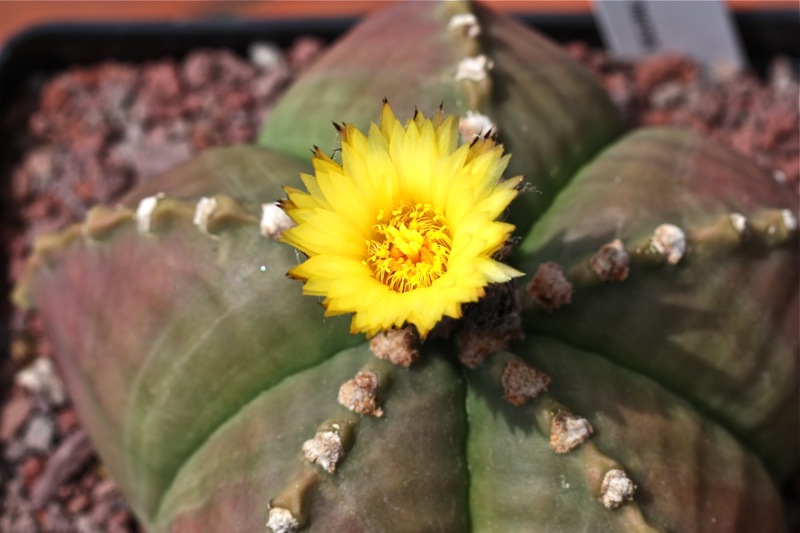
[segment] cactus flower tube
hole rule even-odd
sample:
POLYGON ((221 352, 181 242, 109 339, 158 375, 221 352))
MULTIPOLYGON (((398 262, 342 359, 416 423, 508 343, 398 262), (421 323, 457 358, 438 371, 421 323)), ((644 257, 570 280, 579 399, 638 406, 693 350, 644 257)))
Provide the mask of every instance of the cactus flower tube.
POLYGON ((355 312, 350 331, 375 335, 378 331, 413 324, 424 338, 443 316, 461 318, 461 305, 482 298, 486 284, 507 281, 522 273, 492 258, 514 229, 512 225, 496 220, 516 195, 522 176, 501 180, 509 158, 489 134, 478 138, 469 144, 458 146, 458 125, 453 116, 445 117, 441 109, 429 120, 419 112, 403 126, 385 101, 379 126, 373 124, 366 136, 352 125, 337 126, 341 136, 341 166, 317 148, 313 160, 315 175, 301 175, 308 193, 287 186, 288 199, 282 206, 298 226, 284 232, 282 239, 309 256, 305 262, 291 269, 289 275, 305 282, 304 294, 323 297, 327 316, 355 312))

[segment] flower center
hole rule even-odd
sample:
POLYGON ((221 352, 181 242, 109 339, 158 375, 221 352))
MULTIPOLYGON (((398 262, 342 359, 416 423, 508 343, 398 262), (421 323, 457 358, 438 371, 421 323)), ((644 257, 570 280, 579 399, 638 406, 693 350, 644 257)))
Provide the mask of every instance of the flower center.
POLYGON ((430 285, 446 272, 451 245, 450 229, 447 225, 441 208, 435 208, 428 204, 418 203, 414 205, 405 202, 393 210, 387 222, 383 209, 377 216, 378 223, 373 226, 373 239, 367 241, 367 259, 365 263, 371 266, 377 279, 396 292, 405 292, 430 285))

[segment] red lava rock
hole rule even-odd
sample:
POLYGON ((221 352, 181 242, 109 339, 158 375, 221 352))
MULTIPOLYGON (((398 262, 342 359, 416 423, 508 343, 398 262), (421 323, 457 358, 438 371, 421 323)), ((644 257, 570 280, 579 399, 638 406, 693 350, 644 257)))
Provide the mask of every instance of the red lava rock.
POLYGON ((23 481, 26 488, 30 491, 31 486, 36 482, 42 472, 44 463, 44 458, 37 456, 29 456, 23 460, 19 467, 19 474, 23 481))
POLYGON ((279 71, 264 74, 255 80, 252 88, 253 94, 258 100, 269 100, 275 98, 287 84, 290 78, 288 72, 284 71, 279 71))
POLYGON ((587 43, 583 41, 573 41, 565 44, 565 51, 574 59, 578 61, 584 61, 588 55, 589 51, 589 47, 587 43))
POLYGON ((74 430, 79 427, 79 421, 73 408, 67 408, 58 413, 57 418, 57 422, 59 429, 60 435, 66 435, 70 433, 74 430))
POLYGON ((800 183, 800 153, 795 154, 789 154, 779 163, 777 167, 782 173, 784 181, 796 184, 800 183))
POLYGON ((235 143, 244 143, 252 139, 256 133, 253 128, 252 125, 245 116, 240 115, 232 119, 225 129, 225 137, 235 143))
POLYGON ((76 485, 72 484, 68 484, 66 485, 62 485, 57 488, 55 495, 58 500, 65 501, 71 498, 75 493, 77 489, 76 485))
MULTIPOLYGON (((52 445, 55 432, 55 428, 51 418, 39 408, 33 410, 34 414, 30 417, 22 436, 25 446, 31 451, 37 453, 45 454, 52 450, 52 445)), ((44 399, 40 396, 34 398, 41 405, 44 399)))
POLYGON ((621 72, 617 72, 609 75, 605 78, 606 89, 615 105, 622 111, 627 121, 630 121, 635 109, 635 99, 636 93, 635 88, 629 76, 621 72))
POLYGON ((146 122, 175 118, 179 116, 181 112, 180 100, 182 95, 181 85, 175 63, 171 59, 146 66, 142 72, 141 81, 137 94, 137 100, 134 111, 146 122))
POLYGON ((156 127, 146 133, 132 134, 113 147, 110 151, 110 156, 117 167, 124 168, 140 177, 149 177, 163 172, 192 156, 193 150, 186 135, 177 127, 170 132, 164 127, 156 127), (141 157, 142 153, 147 153, 147 157, 141 157))
POLYGON ((101 478, 92 486, 92 496, 94 500, 101 500, 112 496, 117 490, 116 485, 112 479, 108 478, 101 478))
POLYGON ((15 196, 22 199, 45 188, 47 183, 52 177, 54 169, 57 167, 58 152, 53 146, 45 146, 31 150, 23 161, 22 168, 18 169, 14 174, 14 180, 12 185, 15 196))
POLYGON ((797 190, 800 185, 800 166, 796 163, 800 150, 800 121, 797 104, 798 80, 789 61, 777 57, 771 65, 767 85, 751 72, 733 73, 727 78, 704 76, 691 60, 678 54, 660 54, 636 63, 609 58, 604 52, 586 47, 583 43, 569 43, 567 51, 582 62, 599 78, 631 127, 646 125, 674 125, 689 128, 722 143, 751 158, 770 172, 780 170, 785 175, 787 184, 797 190), (632 88, 633 96, 629 98, 628 87, 632 88))
POLYGON ((213 57, 218 77, 217 79, 225 85, 229 84, 234 85, 247 83, 254 78, 256 74, 256 70, 254 66, 248 62, 240 58, 231 52, 226 50, 221 50, 213 53, 213 57))
POLYGON ((322 52, 325 45, 323 41, 317 38, 311 37, 299 37, 293 44, 287 53, 287 59, 292 69, 298 71, 304 70, 310 66, 322 52))
POLYGON ((130 512, 124 509, 120 509, 112 512, 105 523, 105 530, 108 533, 127 533, 133 530, 132 518, 130 512))
POLYGON ((211 81, 214 73, 213 59, 213 55, 206 50, 201 50, 192 53, 186 58, 180 70, 182 78, 189 87, 194 89, 202 86, 211 81))
POLYGON ((31 412, 32 408, 32 403, 29 397, 20 391, 14 395, 3 405, 2 412, 2 419, 0 422, 0 440, 7 441, 15 434, 27 419, 31 412))
POLYGON ((87 509, 89 505, 89 499, 85 492, 77 492, 67 503, 66 508, 70 514, 76 514, 83 511, 87 509))
POLYGON ((37 520, 40 526, 40 531, 58 533, 66 533, 74 530, 62 506, 55 502, 51 502, 45 509, 40 510, 37 514, 37 520))
POLYGON ((655 110, 649 110, 642 114, 642 124, 650 126, 663 126, 671 123, 671 114, 669 110, 657 109, 655 110))
POLYGON ((720 91, 713 87, 707 88, 696 86, 689 90, 689 94, 686 109, 689 115, 701 124, 706 124, 710 126, 718 126, 724 115, 724 104, 721 98, 720 91))
POLYGON ((635 66, 635 83, 640 92, 645 93, 650 91, 657 86, 667 81, 675 80, 687 83, 694 80, 698 74, 698 67, 684 55, 672 53, 663 53, 646 58, 635 66))
POLYGON ((239 91, 229 92, 222 96, 221 104, 222 108, 228 110, 248 108, 253 105, 254 101, 253 94, 246 90, 237 90, 239 91))
POLYGON ((41 507, 56 491, 60 485, 71 478, 86 466, 95 455, 87 434, 81 430, 74 433, 65 439, 51 456, 44 472, 31 491, 31 499, 36 507, 41 507))

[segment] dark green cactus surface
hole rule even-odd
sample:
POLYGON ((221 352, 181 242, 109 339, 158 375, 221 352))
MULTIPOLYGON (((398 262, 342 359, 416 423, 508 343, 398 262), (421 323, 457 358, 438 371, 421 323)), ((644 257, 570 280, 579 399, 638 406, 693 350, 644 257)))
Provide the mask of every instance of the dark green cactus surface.
MULTIPOLYGON (((39 241, 16 300, 39 309, 74 403, 103 460, 149 531, 266 531, 269 509, 283 509, 303 532, 370 532, 783 531, 782 499, 776 487, 798 465, 798 277, 797 198, 753 164, 689 132, 654 128, 622 135, 619 116, 600 87, 561 50, 517 23, 459 3, 413 2, 370 18, 337 44, 290 89, 265 126, 259 144, 211 150, 132 192, 125 207, 97 207, 83 223, 39 241), (431 338, 421 345, 421 358, 407 369, 376 359, 363 335, 349 335, 348 318, 324 318, 317 298, 301 297, 301 284, 284 276, 300 260, 293 249, 259 233, 260 205, 283 198, 283 185, 298 186, 313 144, 332 151, 337 141, 332 119, 363 128, 376 119, 384 96, 402 119, 414 111, 480 112, 492 118, 512 159, 508 175, 523 174, 534 190, 521 193, 508 212, 520 239, 508 261, 527 275, 515 282, 524 334, 474 369, 459 363, 455 341, 431 338), (336 402, 340 387, 363 370, 378 375, 381 416, 355 415, 336 402), (506 365, 521 361, 550 376, 548 391, 519 407, 504 399, 506 365), (528 287, 542 264, 556 262, 572 285, 571 303, 551 311, 536 303, 528 287), (304 458, 303 445, 325 426, 341 433, 346 453, 332 473, 304 458), (594 433, 571 451, 556 454, 550 443, 554 420, 567 413, 590 422, 594 433), (629 273, 605 282, 588 265, 617 238, 629 257, 629 273), (617 507, 604 504, 604 476, 613 469, 623 470, 637 491, 617 507), (494 64, 485 78, 460 73, 459 62, 483 54, 494 64), (215 198, 216 206, 199 228, 192 220, 200 198, 215 198)), ((292 523, 273 520, 274 531, 294 531, 292 523)))

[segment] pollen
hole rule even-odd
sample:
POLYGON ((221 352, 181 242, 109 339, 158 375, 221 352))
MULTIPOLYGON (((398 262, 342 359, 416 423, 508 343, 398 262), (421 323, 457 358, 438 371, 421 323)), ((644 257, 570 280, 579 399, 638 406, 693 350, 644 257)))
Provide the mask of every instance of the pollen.
POLYGON ((365 263, 372 268, 377 279, 395 292, 401 293, 424 287, 429 287, 437 279, 446 273, 452 242, 450 231, 441 209, 428 204, 418 203, 414 205, 404 203, 391 213, 391 217, 387 223, 376 224, 373 228, 373 238, 367 241, 367 259, 365 263))

